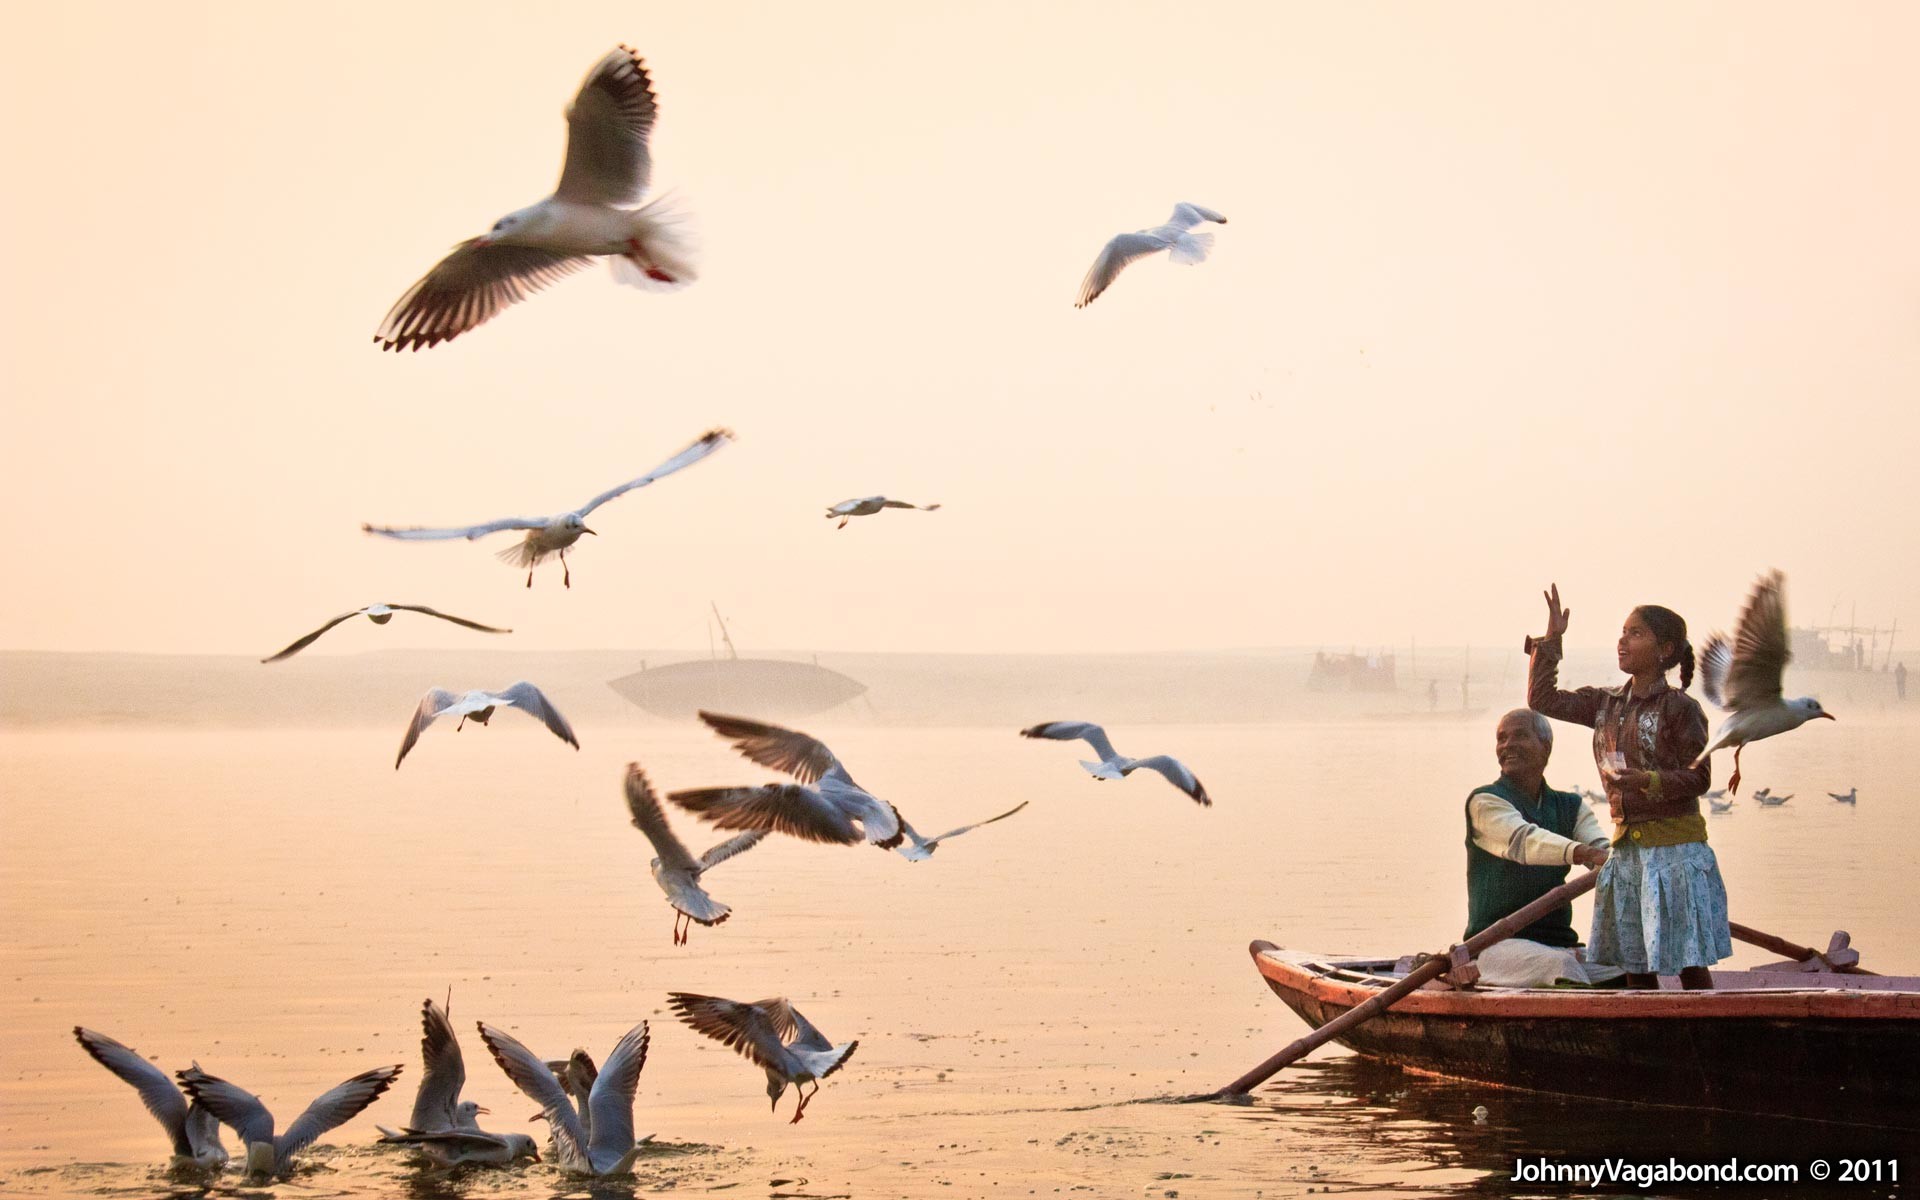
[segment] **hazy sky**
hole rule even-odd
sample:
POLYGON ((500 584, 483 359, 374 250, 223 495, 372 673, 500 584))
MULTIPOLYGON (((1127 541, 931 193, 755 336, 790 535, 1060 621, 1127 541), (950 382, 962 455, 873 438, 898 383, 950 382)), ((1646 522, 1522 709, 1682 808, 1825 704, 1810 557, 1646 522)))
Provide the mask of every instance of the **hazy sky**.
MULTIPOLYGON (((10 240, 0 492, 17 539, 0 605, 0 647, 266 653, 335 612, 380 599, 421 602, 515 629, 521 647, 702 646, 709 599, 729 615, 743 649, 1136 650, 1290 644, 1512 643, 1542 623, 1539 587, 1557 578, 1573 607, 1576 642, 1607 641, 1632 602, 1669 603, 1701 630, 1727 623, 1759 570, 1785 568, 1796 618, 1905 616, 1920 645, 1920 450, 1919 9, 1907 4, 1375 5, 462 4, 43 5, 15 18, 0 55, 10 240), (448 346, 397 357, 370 342, 387 307, 454 242, 548 192, 561 161, 564 105, 596 58, 622 40, 645 54, 660 101, 653 176, 697 222, 701 281, 677 295, 646 295, 585 272, 448 346), (449 524, 561 511, 650 466, 715 423, 741 435, 722 455, 597 513, 569 593, 549 566, 530 590, 481 543, 405 544, 369 540, 358 523, 449 524), (1070 307, 1079 279, 1108 235, 1157 223, 1182 199, 1226 213, 1212 260, 1194 269, 1142 261, 1087 311, 1070 307), (835 533, 821 506, 876 491, 947 506, 935 515, 890 512, 835 533)), ((457 644, 473 634, 395 625, 322 643, 321 650, 457 644)))

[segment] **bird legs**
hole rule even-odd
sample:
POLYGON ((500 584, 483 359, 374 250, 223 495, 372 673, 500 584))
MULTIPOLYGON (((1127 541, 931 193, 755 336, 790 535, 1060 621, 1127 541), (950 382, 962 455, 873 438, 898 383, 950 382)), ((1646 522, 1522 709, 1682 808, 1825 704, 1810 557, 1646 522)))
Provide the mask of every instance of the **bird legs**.
POLYGON ((799 1098, 795 1113, 789 1124, 797 1124, 803 1117, 805 1109, 812 1096, 820 1090, 820 1083, 815 1079, 812 1091, 801 1091, 801 1085, 796 1083, 795 1088, 799 1098))
POLYGON ((626 257, 636 265, 649 278, 657 282, 669 284, 678 283, 677 278, 654 263, 646 256, 639 239, 630 237, 627 241, 628 253, 626 257))
POLYGON ((1741 752, 1744 748, 1744 744, 1735 747, 1734 762, 1734 770, 1729 782, 1729 795, 1737 795, 1741 778, 1739 762, 1741 752))
POLYGON ((673 944, 677 946, 686 944, 690 935, 691 917, 686 914, 676 910, 675 915, 673 934, 673 944))
MULTIPOLYGON (((563 586, 570 588, 570 572, 566 563, 566 550, 559 550, 557 554, 563 569, 563 586)), ((534 569, 530 565, 525 586, 530 589, 533 585, 534 569)))

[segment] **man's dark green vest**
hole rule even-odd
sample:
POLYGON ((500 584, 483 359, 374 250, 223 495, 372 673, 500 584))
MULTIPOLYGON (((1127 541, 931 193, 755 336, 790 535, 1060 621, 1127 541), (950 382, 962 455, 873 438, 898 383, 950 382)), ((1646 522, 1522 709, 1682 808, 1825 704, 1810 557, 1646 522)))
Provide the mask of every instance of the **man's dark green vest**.
MULTIPOLYGON (((1474 840, 1469 797, 1466 835, 1469 920, 1464 937, 1470 937, 1565 882, 1569 866, 1529 866, 1484 851, 1474 840)), ((1526 821, 1572 840, 1582 800, 1577 794, 1551 790, 1543 785, 1538 801, 1529 800, 1505 778, 1474 791, 1490 793, 1510 802, 1526 821)), ((1515 936, 1555 947, 1574 947, 1581 943, 1572 926, 1572 907, 1569 903, 1520 931, 1515 936)))

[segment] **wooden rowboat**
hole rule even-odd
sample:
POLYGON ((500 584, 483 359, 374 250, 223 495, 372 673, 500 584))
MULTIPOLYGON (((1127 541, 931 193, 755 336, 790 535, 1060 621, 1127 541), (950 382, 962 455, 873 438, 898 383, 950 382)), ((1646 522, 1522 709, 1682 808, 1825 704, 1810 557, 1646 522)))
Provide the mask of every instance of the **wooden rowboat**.
MULTIPOLYGON (((1783 969, 1714 970, 1714 991, 1464 988, 1433 981, 1335 1039, 1357 1053, 1421 1072, 1544 1092, 1920 1131, 1920 978, 1819 970, 1783 963, 1783 969)), ((1257 940, 1249 947, 1259 973, 1279 998, 1315 1029, 1364 1002, 1407 975, 1411 961, 1329 957, 1291 951, 1257 940)))

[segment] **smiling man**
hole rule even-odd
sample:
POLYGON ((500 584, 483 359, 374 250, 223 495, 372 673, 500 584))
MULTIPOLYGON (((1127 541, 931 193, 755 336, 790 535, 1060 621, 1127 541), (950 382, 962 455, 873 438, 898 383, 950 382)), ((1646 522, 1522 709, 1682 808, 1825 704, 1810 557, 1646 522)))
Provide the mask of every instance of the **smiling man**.
MULTIPOLYGON (((1602 826, 1577 793, 1556 791, 1546 786, 1543 772, 1552 750, 1552 728, 1546 718, 1525 708, 1505 713, 1496 727, 1496 753, 1501 773, 1499 780, 1476 790, 1466 801, 1469 919, 1465 937, 1470 937, 1564 883, 1572 865, 1600 866, 1608 856, 1609 840, 1602 826)), ((1495 986, 1549 986, 1558 981, 1593 984, 1621 977, 1618 969, 1582 961, 1569 903, 1479 955, 1481 982, 1495 986)))

